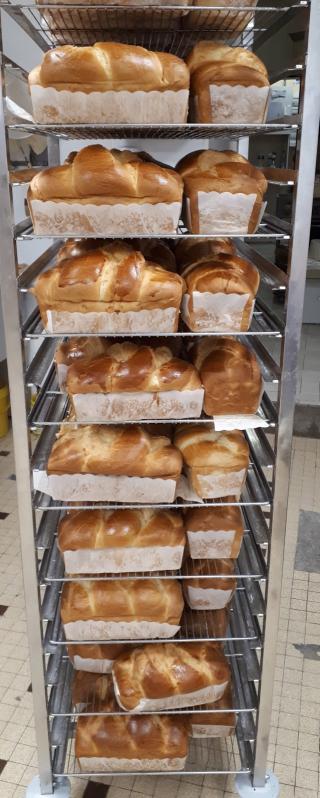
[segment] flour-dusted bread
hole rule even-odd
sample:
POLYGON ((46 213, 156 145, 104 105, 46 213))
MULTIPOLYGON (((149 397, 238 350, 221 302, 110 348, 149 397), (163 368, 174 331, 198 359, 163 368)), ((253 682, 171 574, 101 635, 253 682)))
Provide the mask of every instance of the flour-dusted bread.
POLYGON ((180 568, 185 546, 185 539, 183 519, 179 513, 171 510, 133 509, 107 510, 97 509, 95 510, 73 510, 64 515, 58 526, 58 546, 63 557, 67 573, 111 573, 174 570, 180 568))
POLYGON ((44 272, 38 276, 32 289, 38 303, 44 327, 50 332, 66 333, 151 332, 172 332, 177 331, 180 305, 185 286, 183 278, 145 259, 142 253, 124 242, 115 241, 101 248, 64 259, 55 267, 44 272))
POLYGON ((216 151, 207 149, 190 153, 177 164, 177 170, 183 178, 186 201, 186 222, 191 234, 211 234, 213 229, 217 235, 254 233, 257 228, 264 208, 263 200, 268 184, 262 172, 251 164, 244 156, 232 151, 216 151))
POLYGON ((187 509, 185 516, 185 530, 188 542, 190 557, 195 560, 204 559, 230 558, 236 559, 239 553, 244 533, 244 524, 241 510, 237 505, 229 505, 187 509))
POLYGON ((236 250, 235 245, 231 239, 225 237, 217 238, 203 238, 199 239, 186 237, 177 242, 174 252, 177 264, 178 270, 181 274, 185 273, 196 266, 200 265, 203 261, 206 262, 211 258, 214 260, 221 255, 236 255, 236 250))
POLYGON ((207 705, 206 709, 212 708, 213 712, 194 712, 190 714, 191 730, 192 737, 198 738, 215 737, 220 737, 224 738, 233 734, 235 730, 236 722, 236 714, 232 711, 233 707, 233 700, 231 686, 229 685, 221 698, 215 704, 207 705))
POLYGON ((191 358, 200 374, 205 393, 204 402, 204 408, 206 413, 211 416, 234 414, 255 414, 259 407, 263 388, 263 382, 260 367, 254 352, 246 346, 229 336, 200 339, 191 350, 191 358))
POLYGON ((190 730, 189 720, 184 716, 172 715, 150 715, 132 716, 128 715, 87 717, 79 718, 76 731, 75 751, 81 770, 92 772, 163 770, 179 770, 184 768, 188 751, 188 738, 190 730))
POLYGON ((204 499, 221 497, 240 494, 245 480, 249 462, 249 448, 243 433, 238 431, 226 432, 216 432, 211 425, 189 425, 180 425, 176 431, 174 440, 175 444, 182 454, 184 462, 184 470, 192 487, 199 496, 204 499))
POLYGON ((88 425, 87 426, 61 427, 50 453, 46 470, 35 469, 33 473, 34 489, 42 491, 61 501, 111 501, 145 503, 165 503, 174 501, 177 481, 181 473, 182 463, 181 454, 166 436, 152 435, 143 427, 135 425, 124 426, 88 425))
POLYGON ((191 87, 194 104, 194 114, 196 122, 207 123, 226 124, 253 123, 257 124, 265 122, 270 87, 267 70, 256 54, 249 50, 239 47, 231 47, 216 41, 205 40, 197 42, 187 59, 191 75, 191 87))
POLYGON ((182 316, 189 329, 196 332, 227 331, 245 331, 249 329, 253 313, 256 294, 259 286, 260 278, 258 270, 252 263, 236 255, 227 255, 219 254, 218 256, 210 255, 197 264, 191 265, 185 269, 183 273, 187 290, 182 299, 182 316))
POLYGON ((132 649, 118 658, 114 665, 112 673, 116 698, 120 706, 127 711, 136 711, 175 709, 197 705, 217 700, 223 695, 230 679, 230 670, 219 643, 194 643, 187 644, 173 643, 151 644, 132 649))
POLYGON ((73 677, 71 692, 73 706, 77 712, 97 712, 101 711, 108 712, 117 712, 118 708, 114 693, 113 682, 111 674, 100 674, 76 671, 73 677))
POLYGON ((111 673, 112 667, 116 657, 126 650, 127 644, 112 644, 76 644, 67 646, 67 652, 73 666, 76 671, 82 671, 91 674, 104 674, 111 673))
POLYGON ((106 149, 101 145, 90 145, 75 153, 68 163, 43 170, 32 179, 28 191, 28 202, 33 223, 36 234, 83 235, 87 233, 113 236, 175 233, 180 216, 183 188, 183 182, 180 176, 174 169, 154 161, 144 153, 106 149))
POLYGON ((94 46, 78 47, 67 45, 50 50, 44 54, 41 65, 34 68, 29 75, 29 85, 35 120, 40 123, 129 123, 142 124, 183 123, 187 120, 190 71, 183 60, 169 53, 153 52, 139 46, 110 42, 97 42, 94 46))
POLYGON ((68 370, 66 389, 70 397, 76 419, 83 423, 92 421, 99 422, 111 420, 125 421, 130 419, 197 418, 201 416, 203 401, 203 390, 199 376, 194 366, 190 363, 174 356, 168 346, 142 346, 128 340, 118 343, 110 341, 104 354, 95 357, 78 360, 68 370))
POLYGON ((234 560, 220 558, 216 560, 212 559, 208 561, 188 559, 184 565, 184 573, 190 575, 191 578, 187 578, 183 580, 183 591, 186 602, 191 609, 198 610, 214 610, 221 609, 227 606, 231 600, 236 589, 236 580, 234 577, 234 560))
POLYGON ((177 580, 149 578, 141 579, 86 581, 64 583, 61 604, 61 617, 67 640, 76 640, 99 641, 173 637, 179 630, 181 617, 184 605, 181 587, 177 580))

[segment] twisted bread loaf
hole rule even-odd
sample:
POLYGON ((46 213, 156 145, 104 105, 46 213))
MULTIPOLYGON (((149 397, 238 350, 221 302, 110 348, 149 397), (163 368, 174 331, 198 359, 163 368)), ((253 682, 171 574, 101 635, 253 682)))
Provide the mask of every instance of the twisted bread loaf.
POLYGON ((235 246, 232 240, 228 238, 219 238, 211 239, 202 238, 199 240, 191 238, 184 238, 178 242, 175 248, 175 255, 179 272, 182 273, 189 267, 199 265, 202 261, 206 261, 211 258, 213 260, 221 255, 235 255, 236 251, 235 246))
POLYGON ((188 750, 189 721, 182 717, 171 715, 150 715, 135 717, 124 715, 110 717, 96 716, 78 718, 75 745, 75 756, 80 760, 101 759, 101 763, 105 770, 119 770, 124 763, 128 763, 129 769, 176 769, 183 766, 188 750))
POLYGON ((92 711, 117 712, 118 706, 114 694, 113 683, 111 675, 104 675, 79 671, 74 674, 72 685, 72 702, 74 706, 80 705, 81 709, 83 708, 87 711, 92 711))
POLYGON ((103 510, 76 510, 66 513, 61 520, 58 527, 58 544, 60 551, 84 549, 99 549, 135 547, 180 546, 185 544, 184 526, 182 518, 177 512, 169 510, 158 511, 150 509, 134 510, 135 509, 103 510))
POLYGON ((92 359, 87 358, 79 360, 70 367, 67 378, 67 390, 70 395, 81 393, 137 392, 139 391, 156 392, 180 390, 194 390, 201 387, 200 379, 194 367, 186 361, 173 357, 171 350, 167 346, 153 348, 146 346, 139 346, 130 341, 108 345, 106 353, 92 359))
POLYGON ((179 308, 185 285, 183 279, 178 275, 166 271, 156 264, 146 261, 143 255, 122 242, 113 242, 105 247, 91 252, 63 260, 60 265, 46 271, 39 275, 32 290, 37 299, 44 324, 47 325, 47 310, 53 310, 85 313, 94 312, 112 312, 162 308, 179 308))
POLYGON ((160 91, 185 89, 189 88, 189 70, 182 59, 165 52, 152 52, 142 47, 114 42, 98 42, 92 46, 78 47, 67 45, 50 50, 43 56, 42 64, 34 68, 29 75, 29 86, 39 85, 43 87, 53 87, 57 90, 78 91, 86 93, 94 91, 160 91))
POLYGON ((197 342, 191 351, 191 358, 199 372, 205 390, 204 407, 205 411, 208 415, 225 414, 243 414, 255 413, 259 407, 263 383, 260 368, 256 357, 250 349, 231 337, 217 337, 213 339, 206 338, 197 342))
MULTIPOLYGON (((158 239, 146 238, 142 238, 132 241, 132 248, 136 251, 141 251, 146 260, 158 265, 165 269, 176 272, 176 264, 175 255, 167 243, 158 239)), ((110 239, 71 239, 60 248, 56 260, 59 265, 64 260, 68 258, 85 254, 90 251, 107 247, 115 243, 110 239)))
POLYGON ((149 203, 154 204, 180 202, 182 198, 183 182, 180 176, 171 168, 154 162, 144 153, 136 153, 129 151, 109 150, 101 145, 90 145, 77 152, 70 163, 43 170, 32 179, 28 191, 28 200, 57 201, 66 200, 70 202, 113 205, 119 203, 123 204, 138 203, 149 203))
POLYGON ((126 650, 126 644, 75 644, 67 646, 68 655, 73 665, 74 669, 88 673, 108 673, 111 671, 114 659, 126 650))
POLYGON ((171 444, 170 439, 164 436, 153 436, 140 426, 109 426, 89 425, 71 429, 61 429, 53 446, 48 461, 47 470, 48 474, 94 474, 121 475, 145 477, 159 477, 171 479, 177 479, 181 472, 182 460, 180 452, 171 444))
MULTIPOLYGON (((222 692, 230 678, 230 672, 229 667, 219 644, 211 643, 193 643, 187 644, 163 643, 147 645, 126 652, 117 659, 113 667, 113 675, 117 700, 125 710, 136 710, 144 699, 159 699, 159 708, 161 700, 175 696, 180 698, 179 707, 188 706, 188 696, 211 686, 221 687, 222 692)), ((191 703, 203 703, 203 694, 199 694, 198 700, 192 700, 191 703)))
POLYGON ((187 58, 186 61, 191 73, 191 87, 197 93, 203 86, 211 83, 220 84, 265 86, 269 86, 268 74, 265 66, 255 53, 244 48, 228 46, 219 42, 209 41, 199 41, 195 46, 187 58))
POLYGON ((234 559, 238 556, 243 537, 244 527, 242 515, 239 506, 228 504, 223 506, 188 509, 185 516, 185 529, 189 545, 190 554, 193 559, 203 558, 208 559, 224 557, 230 557, 234 559))
POLYGON ((97 620, 123 622, 144 621, 153 621, 175 625, 179 624, 184 605, 181 588, 178 581, 171 579, 149 579, 93 581, 71 582, 64 584, 62 592, 61 609, 61 617, 64 625, 74 621, 92 621, 97 620))
POLYGON ((223 432, 215 432, 212 425, 194 425, 181 425, 176 431, 174 439, 175 446, 180 450, 184 459, 184 463, 189 467, 205 473, 215 472, 219 473, 225 471, 238 470, 249 467, 249 448, 243 433, 239 431, 223 432))

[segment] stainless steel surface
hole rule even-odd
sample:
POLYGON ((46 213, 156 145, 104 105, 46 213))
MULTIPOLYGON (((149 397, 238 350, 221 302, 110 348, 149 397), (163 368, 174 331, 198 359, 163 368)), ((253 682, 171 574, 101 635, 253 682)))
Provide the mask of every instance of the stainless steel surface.
POLYGON ((297 379, 298 361, 310 227, 320 114, 320 85, 316 77, 320 72, 320 52, 318 39, 320 27, 320 0, 312 0, 310 10, 308 53, 303 91, 303 116, 299 157, 299 171, 295 197, 294 218, 286 309, 287 316, 285 335, 282 350, 282 374, 279 398, 279 424, 276 442, 276 464, 272 518, 272 533, 270 542, 269 569, 267 588, 267 613, 264 632, 264 650, 262 660, 262 678, 260 690, 253 781, 255 787, 264 786, 265 779, 275 663, 280 597, 290 472, 292 430, 297 379))
POLYGON ((106 124, 60 124, 42 125, 35 123, 21 123, 8 125, 8 129, 12 131, 22 131, 31 134, 53 135, 64 140, 81 139, 127 139, 148 138, 155 139, 184 139, 189 138, 194 139, 219 138, 238 139, 244 136, 253 135, 277 134, 285 132, 293 134, 298 128, 297 119, 294 124, 281 123, 261 124, 232 124, 227 126, 220 124, 201 124, 197 123, 179 124, 148 124, 143 125, 125 124, 118 125, 106 124))
POLYGON ((4 74, 1 60, 0 117, 0 183, 1 203, 0 226, 1 245, 0 258, 1 282, 1 295, 6 341, 13 433, 17 482, 18 508, 21 537, 21 549, 24 587, 27 598, 26 612, 30 659, 31 678, 35 688, 36 699, 34 706, 36 737, 39 759, 39 773, 42 792, 46 794, 52 793, 52 771, 47 712, 47 704, 42 643, 42 633, 39 615, 38 603, 39 599, 34 541, 34 516, 31 499, 30 467, 29 462, 29 440, 26 423, 26 414, 23 357, 21 346, 19 309, 16 279, 16 254, 14 242, 12 238, 12 209, 7 160, 7 144, 4 120, 4 74))

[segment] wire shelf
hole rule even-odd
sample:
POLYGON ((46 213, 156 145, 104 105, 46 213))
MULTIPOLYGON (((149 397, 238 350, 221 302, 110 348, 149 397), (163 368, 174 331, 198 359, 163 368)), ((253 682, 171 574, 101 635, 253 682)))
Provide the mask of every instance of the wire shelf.
MULTIPOLYGON (((224 739, 190 739, 187 762, 183 771, 114 771, 107 775, 124 776, 132 774, 139 775, 166 775, 170 777, 175 772, 179 775, 188 774, 201 775, 210 774, 234 774, 242 772, 252 772, 253 758, 251 743, 246 740, 246 734, 245 713, 238 715, 236 734, 224 739)), ((106 776, 106 772, 97 772, 81 771, 74 752, 74 739, 76 728, 76 722, 70 718, 56 718, 55 722, 56 726, 57 738, 63 739, 64 743, 56 749, 54 757, 53 770, 55 776, 83 777, 106 776)))
MULTIPOLYGON (((92 233, 68 232, 61 231, 55 234, 51 233, 45 234, 35 234, 32 225, 28 219, 28 223, 24 223, 15 227, 15 237, 16 241, 39 239, 65 240, 71 238, 84 239, 93 238, 105 238, 105 234, 92 233)), ((238 233, 227 233, 228 237, 232 239, 240 239, 246 241, 258 243, 279 240, 289 240, 291 235, 290 230, 282 230, 273 225, 262 222, 258 229, 255 233, 242 235, 240 237, 238 233)), ((181 222, 176 232, 166 235, 162 233, 158 234, 152 233, 152 239, 177 240, 184 238, 199 240, 221 238, 221 232, 214 234, 190 234, 181 222)), ((121 239, 132 239, 132 233, 121 233, 121 239)), ((150 234, 148 235, 140 235, 140 239, 150 239, 150 234)))
POLYGON ((298 130, 298 124, 273 123, 267 124, 232 124, 228 125, 216 124, 198 124, 194 123, 184 124, 150 124, 146 125, 122 124, 61 124, 41 125, 37 123, 20 123, 8 125, 8 131, 22 131, 30 134, 54 135, 65 140, 116 139, 179 139, 226 138, 236 140, 245 136, 268 134, 276 134, 284 132, 291 133, 298 130))

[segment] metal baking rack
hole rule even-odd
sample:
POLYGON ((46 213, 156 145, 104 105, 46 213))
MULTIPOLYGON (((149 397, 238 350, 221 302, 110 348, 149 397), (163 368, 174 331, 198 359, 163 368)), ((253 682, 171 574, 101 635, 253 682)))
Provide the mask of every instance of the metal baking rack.
MULTIPOLYGON (((56 346, 69 333, 51 334, 44 330, 37 307, 25 312, 26 294, 40 272, 52 265, 66 234, 35 236, 30 218, 14 222, 11 197, 18 182, 8 176, 8 135, 34 133, 48 136, 49 165, 60 163, 60 140, 123 139, 172 139, 208 139, 213 143, 222 137, 236 142, 246 136, 272 136, 281 132, 295 138, 300 171, 276 170, 269 180, 294 192, 294 210, 291 224, 266 212, 257 233, 235 238, 238 251, 259 267, 261 286, 249 332, 236 335, 256 351, 267 384, 260 411, 269 428, 248 431, 251 464, 240 500, 233 497, 201 503, 176 500, 171 508, 240 505, 246 530, 235 573, 237 586, 227 619, 224 611, 212 612, 185 610, 177 640, 221 640, 233 672, 234 710, 237 716, 236 734, 224 740, 192 740, 185 772, 197 774, 223 774, 250 773, 254 787, 263 787, 266 775, 268 731, 270 723, 290 462, 290 453, 299 342, 320 108, 319 0, 279 0, 271 5, 263 0, 256 8, 204 6, 130 6, 98 5, 18 2, 0 2, 0 6, 43 51, 62 43, 85 45, 104 40, 134 43, 184 57, 198 40, 216 38, 229 44, 258 48, 268 42, 272 50, 274 34, 299 14, 311 20, 302 63, 274 73, 272 80, 294 77, 301 79, 301 98, 299 114, 258 125, 106 125, 40 125, 22 120, 5 125, 3 100, 0 104, 1 250, 0 254, 2 299, 7 347, 15 450, 22 553, 33 691, 37 698, 34 707, 41 793, 53 794, 59 777, 97 775, 80 773, 73 749, 77 715, 72 708, 70 690, 72 672, 60 617, 60 598, 63 584, 76 578, 65 574, 57 543, 57 523, 67 509, 100 507, 113 510, 123 506, 115 503, 62 503, 32 489, 31 468, 44 468, 59 424, 67 419, 68 400, 59 390, 52 362, 56 346), (21 271, 17 267, 17 247, 40 238, 45 251, 21 271), (271 254, 277 241, 289 244, 288 273, 277 267, 271 254), (269 344, 278 338, 281 349, 280 365, 269 353, 269 344), (284 307, 276 306, 271 297, 280 290, 287 295, 284 307), (278 382, 278 398, 275 403, 268 394, 268 382, 278 382), (31 458, 30 429, 41 433, 31 458), (33 408, 28 402, 28 388, 38 391, 33 408)), ((156 573, 93 575, 91 579, 153 578, 156 573)), ((155 339, 179 337, 186 341, 199 336, 181 325, 176 334, 151 336, 155 339)), ((176 235, 152 237, 177 240, 190 235, 181 221, 176 235)), ((156 574, 157 578, 187 578, 184 569, 156 574)), ((2 57, 2 92, 8 60, 2 57)), ((130 503, 128 508, 168 506, 130 503)), ((210 239, 221 235, 212 231, 210 239)), ((118 340, 129 336, 116 334, 118 340)))

